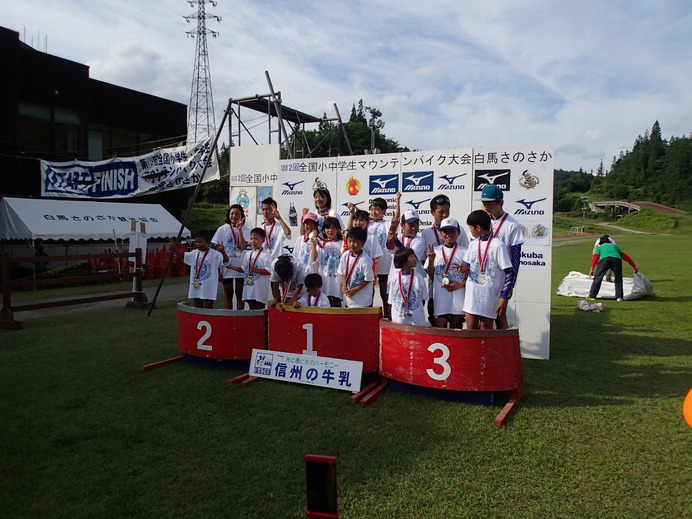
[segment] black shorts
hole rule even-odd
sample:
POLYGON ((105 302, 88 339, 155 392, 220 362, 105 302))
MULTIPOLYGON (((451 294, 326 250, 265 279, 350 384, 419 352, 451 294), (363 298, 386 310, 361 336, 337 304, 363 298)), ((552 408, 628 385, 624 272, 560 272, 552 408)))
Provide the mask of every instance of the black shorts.
POLYGON ((384 283, 385 285, 388 281, 388 274, 379 274, 377 275, 378 279, 378 283, 382 284, 384 283))
POLYGON ((244 279, 242 278, 223 278, 221 282, 224 285, 230 284, 237 280, 244 281, 244 279))

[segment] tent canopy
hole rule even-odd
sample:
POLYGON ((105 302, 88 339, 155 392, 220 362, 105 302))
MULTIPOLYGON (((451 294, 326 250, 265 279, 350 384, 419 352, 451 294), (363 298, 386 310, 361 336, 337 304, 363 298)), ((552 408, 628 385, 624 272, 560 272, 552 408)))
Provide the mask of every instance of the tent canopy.
MULTIPOLYGON (((151 238, 176 237, 182 224, 159 204, 145 204, 106 202, 11 198, 5 197, 0 202, 0 239, 11 240, 92 240, 113 239, 113 232, 119 238, 128 236, 131 231, 131 221, 146 223, 146 235, 151 238)), ((189 230, 184 228, 183 237, 191 236, 189 230)))

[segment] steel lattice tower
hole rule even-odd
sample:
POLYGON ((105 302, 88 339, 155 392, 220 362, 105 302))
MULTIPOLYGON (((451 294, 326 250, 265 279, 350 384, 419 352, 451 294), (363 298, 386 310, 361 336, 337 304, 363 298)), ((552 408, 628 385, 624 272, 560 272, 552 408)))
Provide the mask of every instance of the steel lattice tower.
POLYGON ((211 19, 221 22, 221 17, 214 15, 208 15, 205 11, 205 4, 209 3, 216 7, 217 2, 213 0, 200 0, 192 1, 188 0, 189 5, 194 8, 197 3, 197 15, 183 16, 189 24, 193 20, 197 20, 197 26, 195 30, 185 32, 189 36, 197 39, 188 116, 188 143, 199 141, 216 134, 216 130, 208 52, 207 51, 207 34, 216 37, 219 33, 206 28, 206 20, 211 19))

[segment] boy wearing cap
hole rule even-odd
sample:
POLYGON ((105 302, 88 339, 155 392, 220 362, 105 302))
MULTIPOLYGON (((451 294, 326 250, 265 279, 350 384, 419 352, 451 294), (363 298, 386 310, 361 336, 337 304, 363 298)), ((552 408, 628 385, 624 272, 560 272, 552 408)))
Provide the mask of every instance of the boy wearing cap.
POLYGON ((424 241, 422 237, 418 235, 420 222, 420 218, 418 212, 414 209, 407 209, 404 214, 401 220, 402 234, 401 238, 397 238, 396 228, 399 223, 398 219, 394 216, 387 237, 387 248, 390 252, 394 253, 397 249, 405 247, 413 249, 419 261, 421 272, 424 275, 423 265, 427 255, 424 241))
MULTIPOLYGON (((520 224, 511 216, 503 210, 503 192, 497 185, 490 185, 483 188, 481 195, 481 201, 485 210, 491 216, 493 239, 497 239, 505 245, 508 251, 514 275, 514 281, 510 288, 509 297, 511 298, 512 292, 518 273, 521 257, 521 247, 524 242, 520 224)), ((496 321, 496 325, 498 329, 504 329, 508 328, 507 314, 506 315, 506 304, 503 309, 498 315, 496 321)))
POLYGON ((462 328, 464 319, 463 311, 466 281, 466 275, 462 266, 467 247, 459 246, 458 239, 461 229, 457 220, 453 218, 446 218, 440 222, 440 231, 443 242, 440 246, 429 245, 427 252, 427 274, 432 281, 434 304, 434 313, 433 326, 443 328, 462 328))

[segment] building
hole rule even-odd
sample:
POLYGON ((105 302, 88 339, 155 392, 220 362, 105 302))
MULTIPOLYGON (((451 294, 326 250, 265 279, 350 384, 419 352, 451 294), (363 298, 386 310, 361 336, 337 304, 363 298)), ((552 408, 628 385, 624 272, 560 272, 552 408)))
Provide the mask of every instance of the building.
MULTIPOLYGON (((110 84, 90 78, 88 66, 38 51, 20 41, 18 32, 0 27, 0 160, 0 196, 40 196, 40 159, 51 161, 88 160, 96 161, 118 156, 133 156, 185 141, 187 132, 187 105, 110 84)), ((191 194, 189 188, 163 194, 132 198, 132 202, 160 203, 178 217, 191 194)))

